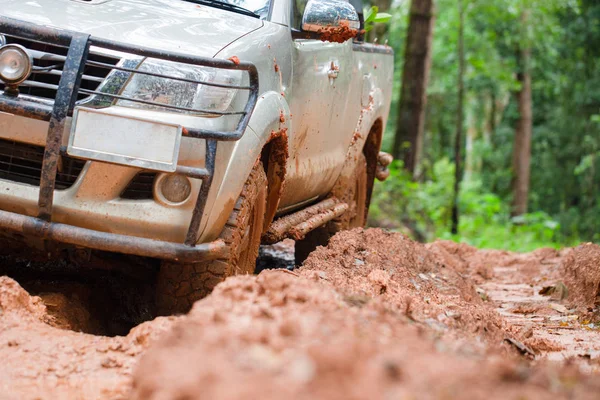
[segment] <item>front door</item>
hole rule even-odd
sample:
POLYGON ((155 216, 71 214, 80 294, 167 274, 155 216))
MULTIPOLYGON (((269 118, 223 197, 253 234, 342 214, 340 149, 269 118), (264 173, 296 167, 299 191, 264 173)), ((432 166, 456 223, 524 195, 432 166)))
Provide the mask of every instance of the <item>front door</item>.
POLYGON ((290 156, 284 192, 279 206, 283 208, 314 199, 319 196, 326 195, 332 188, 341 170, 358 116, 358 110, 347 109, 355 103, 349 99, 351 85, 353 62, 352 42, 332 43, 309 39, 295 39, 293 43, 293 76, 290 103, 293 131, 290 144, 290 156))

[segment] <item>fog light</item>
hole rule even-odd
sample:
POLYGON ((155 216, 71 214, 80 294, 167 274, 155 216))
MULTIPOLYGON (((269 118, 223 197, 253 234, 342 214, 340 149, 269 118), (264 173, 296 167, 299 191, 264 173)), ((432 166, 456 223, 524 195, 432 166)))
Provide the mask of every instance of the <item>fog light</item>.
POLYGON ((157 179, 155 183, 155 195, 160 201, 169 205, 179 205, 188 200, 191 194, 191 183, 188 177, 178 174, 161 174, 157 179))
POLYGON ((0 79, 7 84, 12 85, 18 85, 27 79, 31 73, 33 64, 33 58, 28 53, 24 47, 16 44, 8 44, 0 47, 0 79))

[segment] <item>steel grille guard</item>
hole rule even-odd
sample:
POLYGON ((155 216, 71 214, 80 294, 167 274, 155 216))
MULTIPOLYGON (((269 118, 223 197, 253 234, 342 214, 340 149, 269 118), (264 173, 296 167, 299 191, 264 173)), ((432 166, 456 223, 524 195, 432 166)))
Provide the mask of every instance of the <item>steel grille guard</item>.
MULTIPOLYGON (((39 208, 38 218, 31 217, 0 210, 0 227, 66 243, 110 251, 191 262, 217 258, 226 254, 228 250, 222 241, 197 245, 199 228, 214 174, 217 145, 219 141, 238 141, 244 133, 257 101, 259 86, 257 68, 251 63, 199 57, 130 45, 94 37, 86 34, 50 28, 0 16, 0 32, 7 35, 45 42, 68 48, 54 104, 50 105, 4 94, 0 95, 0 111, 50 122, 42 167, 38 204, 39 208), (206 159, 204 168, 177 166, 176 172, 202 181, 200 192, 197 199, 184 243, 180 244, 90 230, 52 222, 53 200, 59 155, 66 155, 66 148, 61 146, 66 118, 72 115, 78 92, 145 103, 136 99, 98 91, 80 90, 80 84, 90 46, 146 57, 193 65, 232 70, 246 71, 249 78, 249 86, 222 85, 210 82, 192 81, 195 83, 219 87, 225 87, 248 91, 248 99, 243 111, 220 112, 201 110, 196 111, 217 116, 226 115, 241 115, 234 132, 187 128, 182 131, 184 136, 206 140, 206 159)), ((183 78, 174 78, 159 74, 106 64, 104 67, 129 73, 141 73, 167 79, 189 81, 183 78)), ((179 107, 161 104, 161 107, 183 110, 179 107)), ((91 62, 86 65, 102 66, 102 63, 91 62)))

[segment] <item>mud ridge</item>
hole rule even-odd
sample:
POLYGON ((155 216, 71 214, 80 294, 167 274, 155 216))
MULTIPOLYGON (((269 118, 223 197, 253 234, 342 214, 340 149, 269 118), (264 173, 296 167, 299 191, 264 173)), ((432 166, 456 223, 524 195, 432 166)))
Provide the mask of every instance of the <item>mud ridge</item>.
MULTIPOLYGON (((125 336, 107 337, 64 330, 50 307, 63 307, 64 299, 51 293, 32 297, 14 279, 0 277, 0 355, 5 361, 0 367, 0 391, 9 398, 32 398, 235 399, 239 398, 292 399, 478 398, 485 399, 599 398, 600 392, 600 326, 594 317, 594 264, 600 248, 590 245, 559 251, 543 249, 527 254, 482 250, 446 241, 422 245, 400 234, 373 229, 337 233, 328 246, 316 249, 298 270, 264 269, 259 275, 233 277, 218 285, 212 294, 196 303, 188 315, 156 319, 137 326, 125 336), (591 274, 579 280, 583 270, 591 274)), ((289 244, 276 247, 276 252, 289 252, 289 244)))

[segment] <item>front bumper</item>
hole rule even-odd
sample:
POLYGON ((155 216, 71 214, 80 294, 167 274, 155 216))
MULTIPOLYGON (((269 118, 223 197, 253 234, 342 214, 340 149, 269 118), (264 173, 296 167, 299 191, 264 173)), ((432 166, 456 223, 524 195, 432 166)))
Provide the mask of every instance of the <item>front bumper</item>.
POLYGON ((0 210, 0 228, 13 232, 67 244, 111 252, 115 252, 132 255, 157 258, 181 262, 201 262, 226 257, 229 250, 225 243, 221 240, 192 246, 181 244, 123 235, 102 232, 59 223, 53 223, 37 218, 0 210))
MULTIPOLYGON (((212 59, 137 47, 93 37, 85 34, 54 29, 0 17, 0 32, 7 35, 68 47, 67 53, 53 104, 41 103, 0 93, 0 112, 36 120, 49 122, 41 173, 36 212, 25 215, 0 209, 0 229, 93 249, 188 262, 197 262, 226 256, 225 244, 219 241, 198 245, 199 228, 214 174, 217 146, 220 141, 235 141, 240 139, 245 131, 258 97, 258 74, 255 66, 250 63, 212 59), (101 230, 94 230, 57 222, 65 219, 55 205, 55 185, 60 156, 67 155, 63 135, 67 131, 66 126, 76 107, 77 94, 82 93, 99 96, 107 107, 124 97, 107 91, 92 91, 79 88, 81 80, 91 46, 111 51, 181 63, 216 68, 241 70, 247 72, 249 84, 236 89, 249 91, 243 111, 215 113, 214 117, 240 115, 234 131, 223 131, 182 126, 183 135, 190 140, 201 139, 205 145, 205 162, 202 168, 178 165, 175 172, 202 181, 185 237, 184 243, 176 243, 148 238, 111 233, 101 230)), ((129 75, 138 73, 137 69, 111 65, 107 67, 129 75)), ((155 75, 159 78, 173 79, 177 78, 155 75)), ((198 81, 199 84, 211 85, 211 83, 198 81)))

